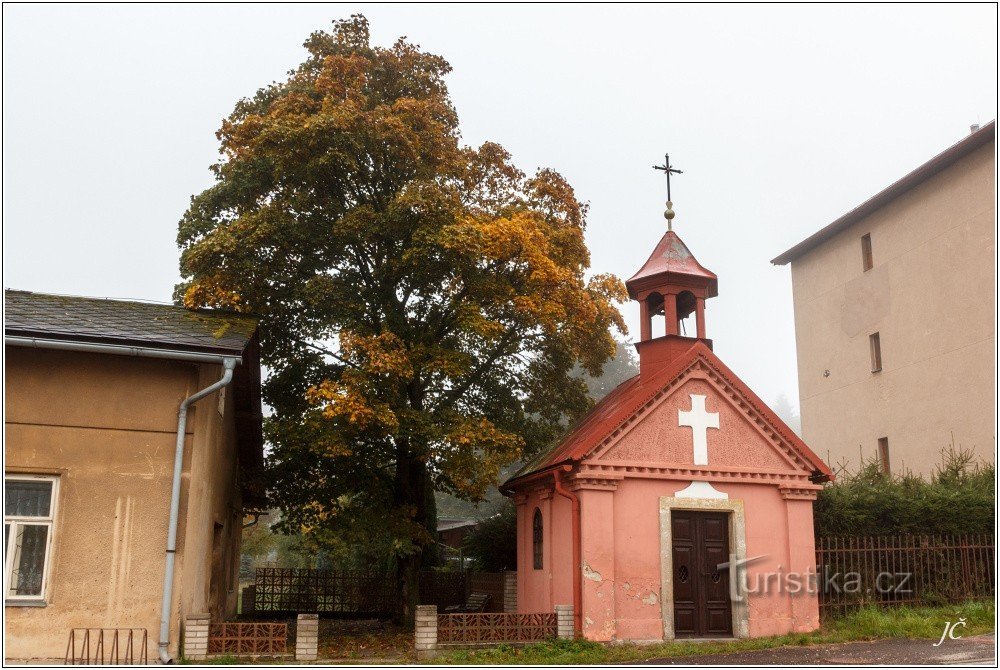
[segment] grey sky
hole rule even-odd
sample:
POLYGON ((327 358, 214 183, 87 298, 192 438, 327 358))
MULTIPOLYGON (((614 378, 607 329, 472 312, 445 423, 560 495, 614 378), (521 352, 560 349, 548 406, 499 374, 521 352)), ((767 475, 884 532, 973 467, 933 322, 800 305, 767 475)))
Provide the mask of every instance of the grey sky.
MULTIPOLYGON (((722 358, 770 403, 782 392, 798 405, 790 281, 787 268, 772 268, 768 260, 965 135, 970 124, 996 118, 997 9, 995 5, 845 6, 417 6, 334 5, 163 6, 3 5, 3 251, 5 288, 168 301, 177 275, 176 224, 191 195, 211 185, 208 167, 218 156, 214 132, 237 99, 282 76, 303 58, 302 42, 311 30, 328 28, 330 21, 361 10, 371 20, 374 41, 387 45, 401 34, 448 59, 455 70, 448 80, 468 144, 499 140, 527 172, 546 165, 563 173, 591 206, 588 233, 594 271, 629 276, 642 264, 663 230, 664 180, 650 168, 667 151, 684 173, 674 181, 675 228, 702 263, 720 276, 720 296, 707 305, 708 332, 722 358)), ((627 303, 622 308, 636 337, 638 309, 627 303)))

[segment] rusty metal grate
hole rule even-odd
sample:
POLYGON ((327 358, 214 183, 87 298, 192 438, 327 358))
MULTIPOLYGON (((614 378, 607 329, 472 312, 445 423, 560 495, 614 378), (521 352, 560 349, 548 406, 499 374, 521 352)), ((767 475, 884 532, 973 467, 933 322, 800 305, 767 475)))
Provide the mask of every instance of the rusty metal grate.
POLYGON ((70 631, 64 663, 68 665, 148 665, 147 647, 148 637, 146 628, 74 628, 70 631))
POLYGON ((437 644, 517 643, 542 641, 555 638, 557 634, 557 621, 555 613, 479 613, 475 614, 443 614, 437 616, 437 644))
POLYGON ((951 536, 874 536, 817 538, 817 555, 820 613, 824 616, 847 611, 868 604, 883 606, 912 605, 938 605, 977 599, 992 599, 995 593, 995 537, 990 534, 951 536), (842 588, 849 582, 847 575, 856 575, 861 589, 842 588))
POLYGON ((259 654, 284 654, 287 648, 288 626, 284 623, 238 623, 227 622, 209 624, 208 654, 254 655, 259 654))

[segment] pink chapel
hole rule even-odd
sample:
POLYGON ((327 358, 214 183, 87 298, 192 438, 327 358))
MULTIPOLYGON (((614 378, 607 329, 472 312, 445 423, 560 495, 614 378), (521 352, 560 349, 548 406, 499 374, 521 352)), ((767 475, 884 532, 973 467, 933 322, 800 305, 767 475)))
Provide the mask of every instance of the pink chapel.
POLYGON ((530 462, 500 488, 517 504, 518 612, 550 612, 558 605, 572 605, 576 634, 597 641, 766 636, 815 629, 818 625, 812 504, 821 483, 833 478, 830 468, 715 355, 706 333, 705 301, 718 295, 717 276, 699 263, 674 231, 668 229, 642 268, 626 282, 630 297, 639 303, 641 328, 638 350, 641 373, 618 386, 572 427, 563 440, 530 462), (695 314, 696 337, 680 335, 680 320, 695 314), (653 338, 653 321, 663 317, 665 335, 653 338))

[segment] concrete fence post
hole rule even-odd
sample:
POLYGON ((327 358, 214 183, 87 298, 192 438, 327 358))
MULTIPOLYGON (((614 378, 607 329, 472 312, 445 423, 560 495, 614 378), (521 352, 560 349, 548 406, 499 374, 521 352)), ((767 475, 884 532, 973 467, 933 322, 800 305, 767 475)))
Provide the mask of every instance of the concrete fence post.
POLYGON ((574 634, 573 605, 555 605, 555 610, 557 622, 557 638, 562 639, 574 639, 574 634))
POLYGON ((503 574, 503 599, 504 604, 503 609, 504 613, 518 613, 517 594, 517 571, 505 571, 503 574))
POLYGON ((426 658, 432 656, 437 646, 437 605, 417 605, 415 620, 415 648, 417 652, 418 658, 426 658))
POLYGON ((309 614, 301 613, 297 615, 295 643, 295 661, 316 661, 318 656, 318 639, 319 625, 318 614, 313 613, 309 614))
POLYGON ((184 621, 184 658, 191 660, 206 660, 208 652, 208 645, 209 629, 211 617, 209 613, 188 614, 184 621))

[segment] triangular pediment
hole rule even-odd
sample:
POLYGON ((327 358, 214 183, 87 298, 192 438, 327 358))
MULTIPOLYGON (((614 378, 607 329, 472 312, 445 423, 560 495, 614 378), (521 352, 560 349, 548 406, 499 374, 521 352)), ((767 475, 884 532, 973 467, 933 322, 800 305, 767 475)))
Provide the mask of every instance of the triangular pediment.
POLYGON ((812 473, 814 467, 782 438, 780 432, 735 385, 729 383, 703 359, 697 357, 691 365, 667 384, 611 437, 598 445, 582 460, 609 465, 706 469, 746 470, 775 475, 799 475, 812 473), (701 457, 696 459, 695 431, 704 433, 707 448, 701 457), (693 421, 689 412, 695 412, 694 422, 718 423, 718 427, 694 428, 683 423, 693 421), (698 414, 704 397, 704 416, 698 414))

